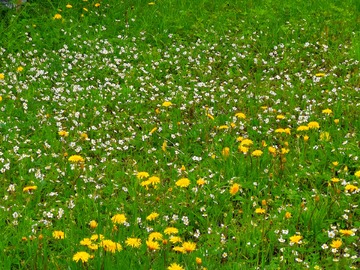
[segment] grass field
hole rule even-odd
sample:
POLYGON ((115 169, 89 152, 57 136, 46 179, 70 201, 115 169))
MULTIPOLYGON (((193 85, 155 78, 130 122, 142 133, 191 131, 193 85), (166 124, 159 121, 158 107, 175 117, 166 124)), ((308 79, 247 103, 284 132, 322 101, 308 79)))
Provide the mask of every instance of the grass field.
POLYGON ((0 190, 0 269, 209 269, 357 269, 360 264, 359 230, 360 126, 360 1, 248 0, 156 0, 51 1, 29 0, 18 11, 2 8, 0 12, 0 190))

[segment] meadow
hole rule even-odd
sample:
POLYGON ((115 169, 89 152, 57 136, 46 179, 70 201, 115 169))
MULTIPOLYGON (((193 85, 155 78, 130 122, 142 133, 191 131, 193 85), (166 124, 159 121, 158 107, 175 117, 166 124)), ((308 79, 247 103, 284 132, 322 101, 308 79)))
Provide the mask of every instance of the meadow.
POLYGON ((152 2, 143 0, 104 0, 52 1, 29 0, 18 9, 0 9, 0 269, 166 269, 170 270, 261 269, 357 269, 360 264, 359 230, 360 126, 360 2, 354 0, 338 1, 288 0, 157 0, 152 2))

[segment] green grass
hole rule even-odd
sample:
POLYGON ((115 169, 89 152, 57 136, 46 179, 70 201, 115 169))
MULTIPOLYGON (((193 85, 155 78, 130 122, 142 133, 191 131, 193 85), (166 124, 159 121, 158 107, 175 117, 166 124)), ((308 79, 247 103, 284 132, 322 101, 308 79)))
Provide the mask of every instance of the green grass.
POLYGON ((360 6, 357 1, 237 1, 181 0, 145 1, 29 1, 18 10, 0 9, 0 208, 0 269, 117 269, 123 266, 129 269, 309 269, 348 269, 359 267, 358 230, 360 226, 358 205, 360 104, 359 87, 359 38, 360 6), (111 243, 92 239, 95 251, 84 245, 83 239, 101 235, 111 243), (154 231, 163 235, 150 241, 159 243, 159 249, 151 252, 149 238, 154 231), (93 257, 86 262, 74 260, 74 255, 82 250, 93 257), (127 245, 129 237, 142 240, 138 248, 127 245), (189 187, 181 187, 177 181, 184 178, 190 181, 189 187), (170 236, 163 231, 172 226, 179 231, 170 236), (314 121, 320 126, 301 131, 300 126, 310 126, 314 121), (69 158, 77 154, 84 162, 70 162, 69 158), (55 239, 56 231, 65 232, 65 239, 55 239), (126 222, 114 221, 118 214, 125 215, 126 222), (172 248, 182 246, 190 250, 183 253, 172 248), (195 251, 188 248, 186 242, 196 243, 195 251), (354 235, 348 236, 339 230, 353 230, 354 235), (147 172, 149 176, 141 179, 138 172, 147 172), (341 240, 341 246, 334 250, 335 241, 341 240), (177 235, 182 242, 172 243, 177 235), (34 186, 38 188, 28 191, 22 189, 34 186), (296 243, 295 234, 302 237, 300 241, 296 243), (96 221, 97 226, 91 227, 90 221, 96 221), (117 250, 116 242, 123 250, 117 250))

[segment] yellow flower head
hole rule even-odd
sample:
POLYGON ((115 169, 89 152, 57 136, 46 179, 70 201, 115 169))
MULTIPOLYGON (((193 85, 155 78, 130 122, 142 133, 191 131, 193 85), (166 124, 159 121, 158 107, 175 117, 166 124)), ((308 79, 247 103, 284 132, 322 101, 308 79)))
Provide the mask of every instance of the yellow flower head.
POLYGON ((342 243, 342 241, 340 240, 333 240, 332 244, 330 246, 337 249, 341 247, 342 243))
POLYGON ((23 192, 27 192, 31 190, 36 190, 37 188, 37 186, 30 186, 23 188, 23 192))
POLYGON ((228 129, 230 128, 226 125, 221 125, 221 126, 217 128, 220 130, 224 129, 228 129))
POLYGON ((68 160, 71 162, 84 162, 85 160, 85 159, 78 155, 74 155, 70 156, 68 160))
POLYGON ((352 236, 356 234, 351 230, 341 230, 343 229, 339 230, 339 232, 345 236, 352 236))
POLYGON ((345 190, 347 191, 351 190, 349 191, 353 192, 356 190, 357 191, 360 189, 358 187, 350 184, 345 186, 345 190))
POLYGON ((340 181, 340 179, 338 178, 332 178, 331 181, 335 183, 340 181))
POLYGON ((160 184, 160 178, 156 176, 153 176, 149 178, 148 181, 153 185, 160 184))
POLYGON ((125 242, 127 246, 131 246, 132 248, 136 247, 134 248, 139 248, 141 245, 141 239, 135 238, 127 238, 127 240, 125 242))
POLYGON ((117 214, 111 218, 112 222, 116 224, 121 224, 125 222, 127 220, 124 214, 117 214))
POLYGON ((148 216, 147 216, 146 220, 147 220, 151 221, 156 219, 159 215, 158 213, 154 212, 152 213, 148 216))
POLYGON ((163 235, 161 233, 157 232, 154 232, 150 234, 148 238, 150 241, 157 240, 155 241, 159 241, 163 240, 163 235))
POLYGON ((176 263, 173 263, 166 269, 171 270, 184 270, 184 268, 176 263))
POLYGON ((59 14, 57 14, 52 18, 55 19, 60 19, 63 17, 59 14))
POLYGON ((190 252, 194 251, 196 248, 196 243, 188 242, 184 242, 182 246, 182 247, 185 251, 190 252))
POLYGON ((318 122, 314 121, 308 123, 308 127, 311 129, 315 129, 315 128, 319 129, 320 127, 318 122))
POLYGON ((54 231, 53 234, 52 234, 55 239, 64 239, 66 237, 64 232, 60 231, 54 231))
POLYGON ((177 185, 175 186, 183 187, 184 187, 184 188, 189 186, 191 183, 189 179, 187 178, 183 178, 179 180, 175 183, 177 185))
POLYGON ((329 132, 322 132, 320 135, 320 141, 329 141, 330 139, 330 137, 329 132))
POLYGON ((197 184, 201 186, 205 184, 205 180, 201 178, 198 180, 197 179, 197 184))
POLYGON ((138 179, 141 179, 149 177, 149 174, 146 172, 138 172, 136 176, 138 179))
POLYGON ((323 77, 327 74, 323 73, 318 73, 314 75, 317 77, 323 77))
POLYGON ((173 236, 170 238, 170 242, 174 244, 177 243, 182 242, 181 238, 177 236, 173 236))
POLYGON ((65 6, 70 9, 71 7, 72 9, 72 5, 69 4, 65 6))
POLYGON ((98 223, 94 220, 93 219, 90 223, 90 225, 91 229, 95 229, 98 225, 98 223))
POLYGON ((4 75, 0 73, 0 80, 4 80, 5 78, 5 76, 4 75))
POLYGON ((322 113, 329 114, 333 113, 332 112, 332 110, 330 109, 329 109, 322 110, 322 113))
POLYGON ((231 195, 235 195, 239 190, 239 185, 236 183, 230 187, 230 193, 231 195))
POLYGON ((358 172, 355 172, 354 176, 355 174, 355 176, 360 178, 360 171, 356 171, 358 172))
POLYGON ((89 258, 90 258, 90 254, 89 254, 86 252, 77 252, 75 255, 74 253, 73 260, 74 261, 78 262, 80 259, 84 264, 84 262, 88 262, 89 258))
POLYGON ((249 139, 246 139, 242 140, 240 145, 243 146, 247 146, 248 147, 252 145, 253 143, 253 141, 249 139))
POLYGON ((261 208, 257 208, 255 211, 255 213, 259 214, 263 214, 267 211, 266 210, 261 208))
POLYGON ((150 134, 153 134, 157 129, 157 127, 153 128, 150 132, 150 134))
POLYGON ((275 148, 271 146, 269 147, 268 148, 269 152, 273 154, 276 152, 276 148, 275 148))
POLYGON ((229 156, 230 150, 228 147, 226 147, 222 150, 222 154, 225 158, 229 156))
POLYGON ((212 115, 208 114, 207 113, 208 118, 212 119, 213 121, 214 119, 214 117, 212 115))
POLYGON ((80 245, 86 246, 90 246, 92 243, 92 241, 88 238, 86 238, 80 241, 80 245))
POLYGON ((307 126, 299 126, 297 129, 297 131, 308 131, 309 129, 309 127, 307 126))
POLYGON ((256 150, 254 151, 253 151, 251 155, 257 157, 259 157, 264 153, 260 150, 256 150))
POLYGON ((277 119, 285 119, 285 116, 281 115, 277 115, 277 119))
POLYGON ((168 235, 177 234, 179 232, 177 228, 173 227, 169 227, 165 229, 164 232, 167 236, 168 235))
POLYGON ((24 68, 22 67, 18 67, 17 70, 19 72, 23 71, 24 68))
POLYGON ((118 243, 116 243, 111 240, 102 240, 100 244, 101 247, 103 247, 105 251, 109 251, 113 253, 117 252, 115 251, 120 251, 122 250, 122 246, 118 243))
POLYGON ((173 104, 171 102, 167 101, 165 101, 162 105, 162 106, 167 107, 171 106, 173 104))
POLYGON ((95 6, 96 7, 100 7, 100 3, 96 3, 95 6))
POLYGON ((160 249, 160 247, 159 243, 154 241, 149 240, 147 241, 146 242, 148 249, 152 250, 156 250, 160 249))
POLYGON ((285 214, 285 218, 287 218, 287 219, 292 217, 291 213, 290 212, 286 212, 285 214))
POLYGON ((70 134, 68 132, 64 131, 60 131, 57 133, 61 136, 67 136, 70 134))
POLYGON ((290 242, 293 243, 298 244, 299 242, 303 237, 299 235, 295 235, 291 237, 290 238, 290 242))
POLYGON ((196 257, 196 261, 197 265, 200 265, 202 263, 202 259, 198 257, 196 257))
POLYGON ((242 119, 246 119, 246 115, 243 113, 237 113, 236 112, 235 117, 242 119))

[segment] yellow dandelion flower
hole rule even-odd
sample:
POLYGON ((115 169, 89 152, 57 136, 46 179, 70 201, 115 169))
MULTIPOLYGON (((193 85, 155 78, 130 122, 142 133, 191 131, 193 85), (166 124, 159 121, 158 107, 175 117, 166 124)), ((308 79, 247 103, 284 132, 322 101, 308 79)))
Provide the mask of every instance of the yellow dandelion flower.
POLYGON ((5 77, 1 72, 0 74, 0 80, 4 80, 5 78, 5 77))
POLYGON ((268 148, 269 152, 273 154, 276 152, 276 148, 275 148, 271 146, 269 147, 268 148))
POLYGON ((134 248, 139 248, 141 245, 141 239, 135 238, 127 238, 127 240, 125 242, 127 246, 131 246, 132 248, 136 247, 134 248))
POLYGON ((23 188, 23 192, 27 192, 31 190, 36 190, 37 188, 37 186, 30 186, 23 188))
POLYGON ((340 123, 339 122, 339 119, 335 119, 334 122, 336 124, 340 123))
POLYGON ((345 236, 352 236, 356 234, 351 230, 345 230, 342 229, 338 231, 345 236))
POLYGON ((246 115, 243 113, 237 113, 236 112, 235 117, 242 119, 246 119, 246 115))
POLYGON ((95 6, 96 7, 100 7, 100 3, 96 3, 95 6))
POLYGON ((162 106, 167 107, 168 107, 172 105, 172 103, 168 101, 167 101, 163 103, 162 106))
POLYGON ((285 214, 285 218, 289 219, 290 217, 291 219, 292 215, 290 212, 286 212, 285 214))
POLYGON ((355 174, 355 176, 360 178, 360 171, 356 171, 358 172, 355 172, 354 176, 355 174))
POLYGON ((253 151, 251 155, 257 157, 259 157, 264 153, 260 150, 256 150, 254 151, 253 151))
POLYGON ((86 246, 90 246, 92 243, 92 241, 88 238, 86 238, 80 241, 80 243, 81 245, 86 246))
POLYGON ((213 121, 214 119, 214 117, 212 115, 208 114, 207 113, 208 118, 212 119, 213 121))
POLYGON ((159 128, 156 127, 154 128, 150 131, 150 134, 152 134, 159 128))
POLYGON ((266 210, 261 208, 257 208, 255 211, 255 213, 259 214, 263 214, 267 211, 266 210))
POLYGON ((162 150, 165 152, 166 151, 167 141, 164 141, 162 145, 162 150))
POLYGON ((289 153, 290 150, 286 148, 281 148, 281 152, 282 154, 286 154, 289 153))
POLYGON ((340 240, 333 240, 332 244, 330 244, 330 246, 337 249, 341 247, 342 245, 342 241, 340 240))
POLYGON ((220 130, 224 129, 228 129, 230 128, 226 125, 223 125, 217 128, 220 130))
POLYGON ((149 174, 146 172, 138 172, 136 176, 138 179, 141 179, 149 177, 149 174))
POLYGON ((237 183, 233 184, 230 188, 230 191, 229 191, 231 195, 235 195, 239 190, 239 185, 237 183))
POLYGON ((125 222, 127 220, 124 214, 117 214, 111 218, 112 222, 116 224, 121 224, 125 222))
POLYGON ((339 182, 341 180, 338 178, 332 178, 331 181, 335 183, 339 182))
POLYGON ((314 75, 317 77, 323 77, 327 74, 323 73, 318 73, 314 75))
POLYGON ((22 67, 18 67, 17 70, 19 72, 23 71, 24 68, 22 67))
POLYGON ((150 2, 150 3, 147 4, 151 6, 155 4, 154 2, 150 2))
POLYGON ((155 241, 159 241, 163 240, 163 235, 161 233, 157 232, 154 232, 150 234, 148 238, 150 241, 157 240, 155 241))
POLYGON ((70 156, 68 160, 71 162, 84 162, 85 160, 84 158, 78 155, 74 155, 70 156))
POLYGON ((93 235, 89 238, 93 241, 97 241, 100 240, 100 241, 104 239, 104 236, 100 234, 95 234, 93 235))
POLYGON ((315 128, 319 129, 320 127, 318 122, 314 121, 308 123, 308 127, 311 129, 315 129, 315 128))
POLYGON ((240 151, 245 154, 248 152, 249 148, 247 147, 245 147, 241 145, 239 147, 239 151, 240 151))
POLYGON ((182 247, 177 246, 172 249, 177 252, 184 253, 186 252, 183 247, 182 247))
POLYGON ((148 181, 153 185, 160 184, 160 178, 156 176, 153 176, 149 178, 148 181))
POLYGON ((242 140, 240 145, 243 146, 248 146, 248 147, 252 145, 253 143, 253 141, 249 139, 246 139, 242 140))
POLYGON ((68 9, 72 8, 72 5, 68 4, 67 6, 66 4, 66 8, 70 8, 68 9))
POLYGON ((281 115, 277 115, 277 117, 275 118, 282 120, 280 119, 285 119, 285 116, 281 115))
POLYGON ((194 251, 196 248, 196 243, 188 242, 184 242, 182 245, 182 247, 185 251, 190 252, 194 251))
POLYGON ((52 234, 55 239, 64 239, 66 236, 64 232, 60 231, 54 231, 53 234, 52 234))
POLYGON ((225 158, 229 156, 230 149, 227 147, 226 147, 222 150, 222 154, 225 158))
POLYGON ((202 263, 202 259, 198 257, 196 257, 196 261, 197 265, 200 265, 202 263))
POLYGON ((77 252, 75 255, 74 253, 73 260, 74 261, 78 262, 80 259, 84 264, 84 262, 88 262, 89 258, 90 258, 90 254, 89 254, 86 252, 77 252))
POLYGON ((160 247, 159 243, 154 241, 148 240, 147 242, 146 240, 146 244, 148 248, 148 249, 152 250, 156 250, 160 249, 160 247))
POLYGON ((177 228, 173 227, 169 227, 165 229, 164 232, 166 235, 177 234, 179 232, 177 228))
POLYGON ((297 131, 308 131, 309 129, 309 127, 307 126, 299 126, 297 129, 297 131))
POLYGON ((148 216, 146 217, 146 221, 147 220, 151 221, 156 219, 159 215, 158 213, 154 212, 152 213, 148 216))
POLYGON ((63 17, 59 14, 57 14, 52 18, 55 19, 60 19, 63 17))
POLYGON ((197 180, 197 184, 201 186, 205 184, 205 180, 201 178, 197 180))
POLYGON ((184 268, 176 263, 171 264, 167 269, 170 270, 186 270, 184 268))
POLYGON ((60 131, 57 133, 61 136, 67 136, 70 134, 68 132, 64 131, 60 131))
POLYGON ((322 132, 320 135, 320 141, 329 141, 330 139, 330 137, 329 132, 322 132))
POLYGON ((191 183, 189 179, 187 178, 183 178, 179 180, 175 183, 175 185, 180 187, 184 187, 184 188, 189 186, 191 183))
POLYGON ((83 10, 87 12, 88 10, 89 9, 83 8, 83 10))
POLYGON ((347 191, 351 190, 349 191, 353 192, 356 190, 357 191, 360 189, 358 187, 350 184, 345 186, 345 190, 347 191))
POLYGON ((94 220, 93 219, 90 223, 90 227, 91 229, 95 229, 98 225, 98 223, 94 220))
POLYGON ((291 237, 290 238, 290 242, 296 244, 300 243, 299 242, 303 237, 299 235, 295 235, 291 237))
POLYGON ((177 243, 181 243, 182 241, 180 237, 176 236, 172 236, 170 239, 170 242, 174 244, 177 243))
POLYGON ((322 113, 329 114, 333 113, 332 112, 332 110, 330 109, 329 109, 322 110, 322 113))

